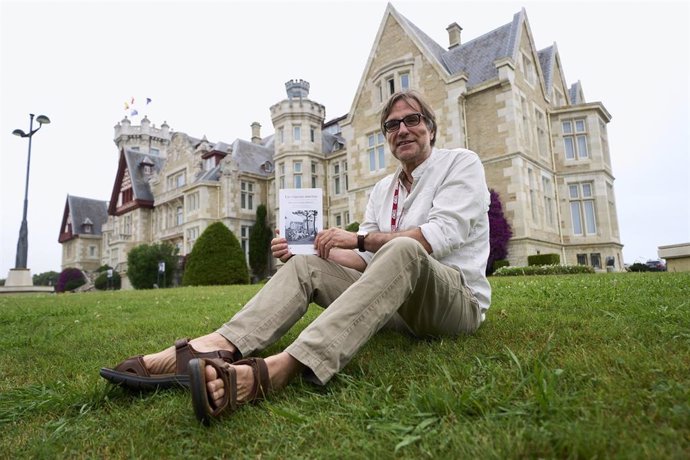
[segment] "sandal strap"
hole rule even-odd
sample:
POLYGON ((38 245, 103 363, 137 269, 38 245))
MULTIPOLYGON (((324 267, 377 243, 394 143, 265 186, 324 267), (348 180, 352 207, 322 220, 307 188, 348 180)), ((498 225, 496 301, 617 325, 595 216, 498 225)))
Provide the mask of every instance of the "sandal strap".
MULTIPOLYGON (((214 367, 219 378, 223 381, 225 392, 220 404, 216 408, 212 410, 211 415, 217 417, 226 411, 233 412, 237 409, 238 405, 237 396, 237 379, 236 370, 225 361, 218 358, 202 359, 203 366, 208 365, 214 367)), ((206 394, 206 398, 208 398, 207 390, 204 387, 203 390, 206 394)), ((209 407, 213 407, 209 400, 209 407)))
POLYGON ((218 359, 230 363, 232 363, 238 359, 233 353, 225 350, 219 350, 208 352, 200 352, 194 349, 187 338, 175 340, 176 358, 176 374, 181 375, 186 375, 188 372, 188 364, 190 360, 195 358, 218 359))
POLYGON ((262 358, 254 357, 237 361, 232 365, 247 365, 252 368, 253 376, 253 384, 250 392, 248 401, 262 401, 269 393, 272 390, 268 370, 265 362, 262 358))
POLYGON ((123 372, 132 373, 138 376, 145 377, 150 377, 150 374, 143 362, 143 355, 139 355, 128 358, 119 364, 113 369, 116 371, 123 372))

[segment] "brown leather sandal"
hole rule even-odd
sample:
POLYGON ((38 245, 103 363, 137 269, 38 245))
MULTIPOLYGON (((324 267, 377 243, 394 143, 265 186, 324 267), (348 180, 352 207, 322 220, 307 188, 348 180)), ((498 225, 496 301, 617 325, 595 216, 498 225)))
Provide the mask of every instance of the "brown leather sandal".
POLYGON ((257 402, 264 399, 271 389, 270 381, 266 364, 262 358, 250 358, 237 361, 231 365, 219 359, 192 359, 188 365, 190 381, 190 388, 192 396, 192 403, 196 417, 203 425, 209 425, 212 419, 217 419, 224 413, 233 413, 242 403, 237 402, 237 375, 235 366, 248 365, 252 368, 254 382, 247 402, 257 402), (221 402, 217 407, 208 398, 205 369, 207 365, 214 367, 218 376, 224 383, 225 393, 221 402))
POLYGON ((240 357, 238 353, 234 354, 225 350, 218 350, 210 352, 198 352, 188 343, 189 339, 180 339, 175 342, 176 354, 176 370, 174 374, 151 374, 144 364, 143 355, 131 357, 122 362, 113 369, 107 368, 101 368, 100 375, 110 382, 128 388, 138 390, 150 390, 189 386, 188 365, 189 361, 195 358, 216 358, 223 362, 232 363, 240 357))

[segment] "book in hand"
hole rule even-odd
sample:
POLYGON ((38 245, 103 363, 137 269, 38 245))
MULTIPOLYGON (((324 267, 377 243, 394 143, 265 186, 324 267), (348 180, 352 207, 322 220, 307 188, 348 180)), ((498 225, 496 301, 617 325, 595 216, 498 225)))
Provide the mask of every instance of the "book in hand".
POLYGON ((280 232, 287 240, 289 251, 293 254, 316 254, 314 246, 315 238, 318 232, 323 229, 323 191, 319 188, 303 188, 299 189, 280 189, 279 194, 279 220, 278 225, 280 232))

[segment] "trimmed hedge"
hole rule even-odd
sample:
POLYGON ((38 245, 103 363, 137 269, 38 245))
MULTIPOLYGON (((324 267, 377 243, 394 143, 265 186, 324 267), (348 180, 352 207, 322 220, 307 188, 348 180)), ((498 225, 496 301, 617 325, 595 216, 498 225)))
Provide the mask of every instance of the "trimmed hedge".
POLYGON ((492 270, 491 271, 492 273, 497 270, 503 267, 506 267, 510 265, 509 261, 506 259, 498 259, 493 262, 492 270))
POLYGON ((183 286, 249 284, 249 274, 244 253, 238 240, 228 227, 221 222, 216 222, 208 226, 197 240, 191 252, 187 257, 185 265, 185 270, 182 281, 183 286))
POLYGON ((554 265, 560 264, 560 258, 559 254, 552 253, 550 254, 541 254, 528 256, 528 266, 554 265))
POLYGON ((540 265, 542 266, 512 267, 503 267, 497 270, 492 274, 495 276, 519 276, 542 275, 582 274, 596 273, 593 267, 581 265, 540 265))

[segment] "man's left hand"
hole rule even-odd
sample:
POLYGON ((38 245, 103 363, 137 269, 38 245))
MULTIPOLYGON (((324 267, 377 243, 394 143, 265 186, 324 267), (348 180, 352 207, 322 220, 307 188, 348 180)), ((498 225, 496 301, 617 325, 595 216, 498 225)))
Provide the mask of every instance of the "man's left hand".
POLYGON ((330 251, 335 248, 344 249, 353 249, 357 248, 357 237, 356 233, 351 232, 338 228, 329 228, 329 229, 319 232, 316 237, 314 246, 317 251, 318 256, 324 259, 328 259, 330 251))

